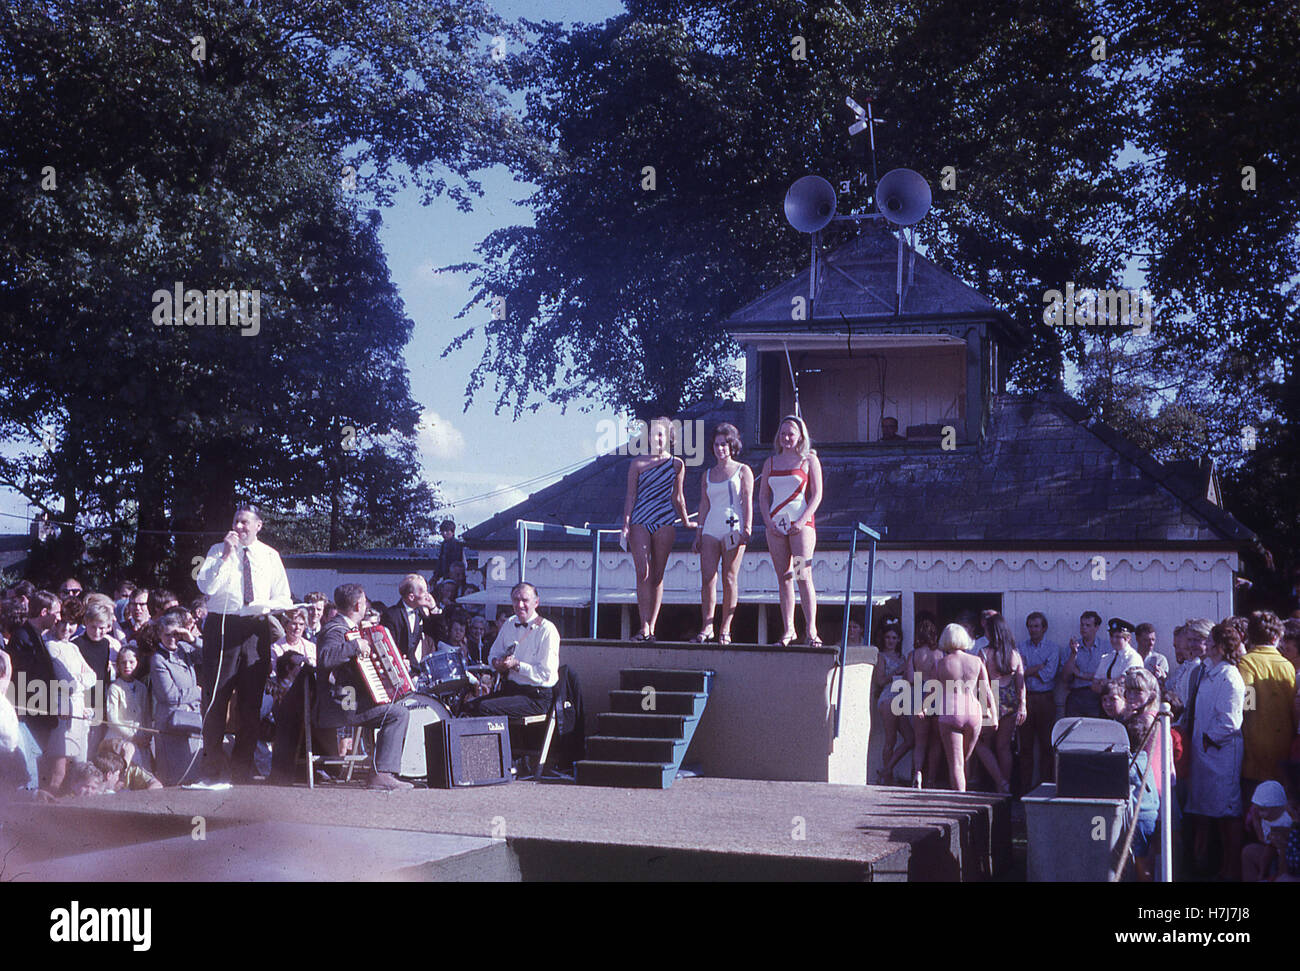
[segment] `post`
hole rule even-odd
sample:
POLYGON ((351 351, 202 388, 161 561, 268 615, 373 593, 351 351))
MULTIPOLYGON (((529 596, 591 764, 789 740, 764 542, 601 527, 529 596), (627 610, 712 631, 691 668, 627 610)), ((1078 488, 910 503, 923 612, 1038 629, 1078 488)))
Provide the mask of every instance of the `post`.
POLYGON ((591 602, 590 637, 593 641, 597 636, 597 624, 599 575, 599 561, 601 546, 601 530, 597 528, 592 530, 592 536, 593 540, 591 588, 591 602))
POLYGON ((848 563, 844 614, 839 659, 839 675, 835 711, 834 733, 833 738, 838 739, 840 729, 843 689, 846 667, 848 627, 851 607, 851 595, 855 562, 858 530, 855 526, 852 532, 848 563))
POLYGON ((517 541, 518 559, 518 582, 525 582, 525 566, 527 523, 522 520, 517 520, 518 537, 517 541))
POLYGON ((1169 703, 1162 703, 1158 717, 1162 756, 1161 765, 1161 801, 1160 824, 1161 865, 1160 882, 1173 883, 1173 874, 1172 807, 1174 803, 1174 795, 1172 785, 1171 709, 1169 703))

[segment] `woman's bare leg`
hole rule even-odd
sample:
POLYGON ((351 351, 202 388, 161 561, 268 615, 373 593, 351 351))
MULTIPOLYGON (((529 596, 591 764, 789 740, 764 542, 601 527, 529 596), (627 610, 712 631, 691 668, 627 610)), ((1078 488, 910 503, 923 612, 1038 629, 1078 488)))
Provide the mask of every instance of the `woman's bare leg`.
MULTIPOLYGON (((716 583, 719 570, 719 560, 722 555, 722 545, 716 538, 703 534, 700 539, 701 591, 701 602, 702 608, 700 634, 706 636, 712 633, 714 626, 714 616, 717 608, 716 583)), ((724 611, 724 630, 728 620, 724 611)))
POLYGON ((650 581, 651 561, 651 534, 642 524, 632 524, 629 529, 629 545, 634 564, 637 599, 641 633, 646 636, 652 631, 656 613, 650 581))
POLYGON ((953 726, 940 723, 939 730, 942 747, 948 761, 950 781, 953 789, 959 792, 966 792, 966 785, 964 743, 964 734, 953 726))
POLYGON ((925 764, 930 735, 930 725, 931 719, 920 715, 914 715, 912 718, 915 738, 912 756, 912 777, 913 787, 919 789, 923 787, 923 780, 926 768, 925 764))
POLYGON ((769 550, 777 579, 781 614, 784 629, 783 638, 793 638, 795 633, 794 622, 794 580, 791 568, 791 548, 787 537, 774 531, 769 531, 767 535, 769 550))
POLYGON ((722 566, 723 603, 720 634, 730 637, 730 630, 738 602, 738 576, 742 559, 746 548, 742 545, 730 550, 724 550, 721 555, 722 566))
POLYGON ((996 751, 997 759, 1002 778, 1008 786, 1012 776, 1013 757, 1012 746, 1015 729, 1015 714, 1013 713, 999 722, 996 737, 996 751))
POLYGON ((651 601, 650 634, 653 634, 662 602, 664 573, 676 534, 675 527, 667 526, 659 529, 651 537, 651 556, 649 574, 651 601))
MULTIPOLYGON (((810 640, 817 636, 817 600, 812 578, 812 561, 816 544, 816 529, 811 526, 806 526, 787 538, 792 557, 799 557, 796 561, 795 580, 799 587, 800 600, 805 618, 807 637, 810 640)), ((793 610, 791 610, 791 629, 793 629, 793 610)))

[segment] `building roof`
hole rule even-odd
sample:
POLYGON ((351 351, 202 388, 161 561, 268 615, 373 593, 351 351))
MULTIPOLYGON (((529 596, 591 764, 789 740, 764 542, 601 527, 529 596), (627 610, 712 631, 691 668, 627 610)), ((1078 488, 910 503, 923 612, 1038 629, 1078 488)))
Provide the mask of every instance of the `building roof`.
MULTIPOLYGON (((1046 392, 1035 395, 993 395, 985 440, 945 452, 938 441, 828 446, 819 450, 827 497, 816 515, 820 545, 845 547, 855 522, 883 530, 888 545, 939 547, 1048 546, 1054 548, 1164 548, 1194 545, 1236 548, 1254 542, 1255 536, 1227 512, 1206 499, 1206 479, 1182 467, 1166 466, 1099 421, 1065 394, 1046 392)), ((466 538, 473 547, 507 549, 516 544, 516 519, 571 525, 621 522, 630 457, 613 455, 602 457, 470 530, 466 538)), ((727 420, 739 424, 740 405, 716 404, 701 412, 708 422, 727 420)), ((588 541, 537 534, 529 538, 530 546, 586 547, 588 541)), ((685 502, 692 512, 698 507, 700 467, 688 468, 685 502)), ((765 443, 749 443, 744 459, 758 472, 771 450, 765 443)), ((690 545, 690 532, 678 529, 678 546, 690 545)), ((816 418, 810 428, 816 446, 816 418)))
POLYGON ((901 315, 896 313, 898 237, 875 222, 861 223, 858 235, 818 259, 818 282, 811 321, 792 322, 792 300, 808 296, 809 278, 807 267, 785 283, 772 288, 731 315, 723 324, 728 331, 762 329, 763 325, 816 329, 815 321, 849 319, 869 326, 919 318, 929 320, 979 317, 996 322, 1009 336, 1024 341, 1023 330, 981 293, 952 276, 924 256, 904 248, 903 276, 905 288, 901 315))

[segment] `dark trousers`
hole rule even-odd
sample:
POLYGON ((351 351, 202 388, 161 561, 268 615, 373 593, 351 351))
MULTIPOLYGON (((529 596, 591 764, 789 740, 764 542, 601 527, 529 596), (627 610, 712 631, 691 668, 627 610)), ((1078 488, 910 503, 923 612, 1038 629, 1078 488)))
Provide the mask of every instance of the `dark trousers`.
POLYGON ((1101 718, 1105 716, 1101 706, 1101 697, 1089 687, 1071 690, 1066 701, 1065 712, 1066 716, 1101 718))
POLYGON ((539 687, 522 685, 507 679, 497 693, 474 699, 467 703, 463 715, 469 717, 487 716, 491 715, 520 716, 546 713, 549 709, 554 691, 553 687, 539 687))
MULTIPOLYGON (((315 671, 305 667, 298 675, 277 709, 275 738, 272 754, 272 775, 275 780, 288 782, 292 777, 297 756, 299 737, 304 724, 304 704, 308 679, 315 679, 315 671)), ((376 730, 374 766, 377 771, 395 774, 400 770, 401 760, 410 714, 405 705, 395 704, 375 706, 361 713, 351 712, 347 714, 346 727, 360 726, 376 730)), ((327 748, 321 747, 329 736, 335 735, 336 728, 314 724, 313 749, 319 754, 334 755, 336 751, 332 744, 327 748)), ((313 699, 321 688, 318 682, 312 686, 313 699)))
POLYGON ((1027 692, 1027 719, 1020 729, 1021 789, 1022 793, 1028 792, 1034 772, 1034 753, 1037 748, 1040 767, 1039 782, 1054 781, 1054 759, 1050 741, 1051 732, 1055 719, 1055 702, 1051 690, 1043 692, 1027 692))
POLYGON ((204 775, 211 777, 223 775, 227 765, 223 748, 227 710, 232 693, 238 694, 238 729, 230 766, 232 777, 239 781, 251 777, 253 758, 258 738, 262 696, 271 669, 269 624, 265 617, 209 614, 204 625, 204 650, 202 680, 203 709, 206 713, 203 729, 204 775))

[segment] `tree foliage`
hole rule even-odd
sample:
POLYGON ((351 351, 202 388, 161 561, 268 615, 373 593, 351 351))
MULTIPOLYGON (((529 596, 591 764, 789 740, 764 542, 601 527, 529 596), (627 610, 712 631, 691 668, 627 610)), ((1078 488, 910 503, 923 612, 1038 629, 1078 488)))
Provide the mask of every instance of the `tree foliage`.
POLYGON ((413 327, 392 284, 378 239, 379 216, 362 210, 350 180, 382 202, 409 180, 429 197, 446 193, 465 208, 479 188, 471 173, 494 160, 527 165, 537 146, 508 109, 506 68, 490 57, 488 39, 509 29, 482 2, 235 2, 23 0, 0 13, 0 294, 0 432, 30 450, 0 462, 0 478, 59 520, 79 523, 109 547, 131 540, 140 569, 188 576, 191 538, 176 544, 174 534, 225 531, 236 496, 255 496, 288 510, 322 501, 334 504, 331 541, 382 531, 374 504, 387 502, 425 514, 436 499, 420 481, 410 440, 418 417, 401 354, 413 327), (228 326, 155 326, 156 292, 179 284, 200 290, 238 288, 260 292, 260 332, 228 326), (370 518, 340 531, 338 519, 362 513, 370 518), (362 463, 345 446, 354 440, 366 449, 362 463))

